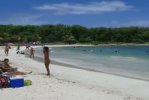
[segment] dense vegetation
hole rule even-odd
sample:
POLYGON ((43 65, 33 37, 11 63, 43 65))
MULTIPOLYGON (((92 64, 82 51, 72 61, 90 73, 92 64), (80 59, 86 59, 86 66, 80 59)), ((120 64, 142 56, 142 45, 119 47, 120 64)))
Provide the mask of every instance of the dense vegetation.
POLYGON ((0 43, 13 42, 13 43, 22 42, 40 41, 43 43, 53 43, 57 42, 70 43, 144 43, 149 42, 149 28, 137 27, 131 27, 113 28, 107 28, 103 27, 95 28, 87 28, 82 26, 76 25, 71 26, 61 25, 45 25, 37 26, 29 25, 23 26, 17 25, 19 26, 13 25, 0 25, 0 43))

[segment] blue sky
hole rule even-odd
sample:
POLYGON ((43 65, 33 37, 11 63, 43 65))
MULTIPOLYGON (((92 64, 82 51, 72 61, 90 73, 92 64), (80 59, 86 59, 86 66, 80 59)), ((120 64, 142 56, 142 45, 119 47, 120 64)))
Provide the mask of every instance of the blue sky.
POLYGON ((53 24, 80 25, 90 27, 102 27, 100 26, 109 27, 116 27, 139 26, 148 27, 149 25, 149 8, 148 3, 149 5, 149 0, 0 0, 0 24, 4 24, 25 25, 34 25, 49 24, 53 24))

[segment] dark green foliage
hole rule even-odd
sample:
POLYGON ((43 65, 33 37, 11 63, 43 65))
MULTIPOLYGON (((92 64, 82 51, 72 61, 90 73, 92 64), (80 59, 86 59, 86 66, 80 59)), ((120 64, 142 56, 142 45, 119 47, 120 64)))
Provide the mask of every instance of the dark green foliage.
POLYGON ((68 43, 70 44, 78 42, 81 43, 91 43, 95 44, 102 43, 142 43, 149 42, 149 28, 137 27, 131 27, 113 28, 107 28, 103 27, 95 28, 88 28, 78 25, 69 26, 58 24, 60 25, 44 25, 38 26, 28 25, 24 26, 18 25, 19 26, 11 25, 0 25, 0 43, 11 42, 17 43, 18 42, 27 42, 40 41, 44 43, 50 43, 59 42, 68 43))

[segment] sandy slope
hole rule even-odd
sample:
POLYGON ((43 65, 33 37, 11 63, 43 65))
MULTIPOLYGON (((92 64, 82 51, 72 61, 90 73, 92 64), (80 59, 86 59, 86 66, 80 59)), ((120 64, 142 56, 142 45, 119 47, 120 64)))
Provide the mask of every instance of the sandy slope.
MULTIPOLYGON (((0 60, 4 59, 5 58, 9 58, 12 65, 19 68, 19 70, 26 71, 33 71, 33 73, 22 77, 26 78, 24 79, 28 79, 32 80, 33 84, 33 85, 21 88, 16 88, 14 89, 10 88, 4 89, 0 89, 0 100, 149 100, 149 95, 148 97, 149 89, 149 82, 145 81, 138 80, 121 77, 107 74, 88 71, 82 70, 80 69, 70 68, 58 65, 50 65, 51 73, 52 74, 50 77, 45 75, 45 70, 43 62, 39 62, 27 57, 24 56, 26 55, 15 54, 15 49, 11 49, 10 52, 9 56, 6 57, 3 52, 3 47, 0 47, 0 60)), ((21 48, 24 49, 24 47, 21 48)))

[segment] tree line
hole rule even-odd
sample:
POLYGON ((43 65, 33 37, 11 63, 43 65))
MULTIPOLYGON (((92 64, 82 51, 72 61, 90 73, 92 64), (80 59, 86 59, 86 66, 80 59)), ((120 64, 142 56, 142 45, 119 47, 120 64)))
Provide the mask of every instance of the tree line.
POLYGON ((127 27, 113 28, 99 27, 93 28, 89 28, 78 25, 71 25, 73 26, 59 24, 59 25, 16 25, 0 25, 0 43, 13 42, 11 43, 26 42, 34 42, 39 41, 43 43, 54 43, 58 42, 63 43, 67 43, 71 44, 72 43, 91 43, 95 44, 102 43, 145 43, 149 42, 149 28, 147 27, 127 27))

